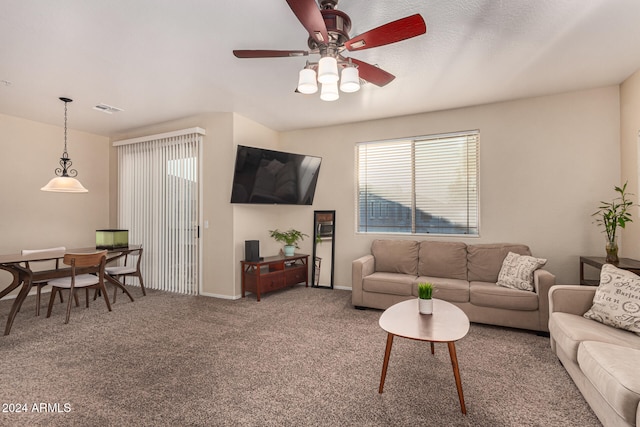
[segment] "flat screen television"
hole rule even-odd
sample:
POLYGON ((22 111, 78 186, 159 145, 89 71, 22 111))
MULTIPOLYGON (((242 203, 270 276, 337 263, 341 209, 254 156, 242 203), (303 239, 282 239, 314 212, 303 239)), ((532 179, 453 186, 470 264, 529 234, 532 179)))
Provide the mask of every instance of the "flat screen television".
POLYGON ((312 205, 314 197, 321 161, 320 157, 283 152, 239 145, 237 149, 232 191, 231 198, 231 203, 255 204, 273 204, 312 205))

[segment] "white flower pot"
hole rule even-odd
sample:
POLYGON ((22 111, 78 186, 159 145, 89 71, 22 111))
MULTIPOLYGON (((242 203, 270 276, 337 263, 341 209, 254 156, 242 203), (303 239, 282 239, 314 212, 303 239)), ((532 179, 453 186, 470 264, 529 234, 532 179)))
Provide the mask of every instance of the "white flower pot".
POLYGON ((284 252, 285 256, 293 256, 296 248, 294 245, 285 245, 284 248, 284 252))
POLYGON ((432 314, 433 312, 433 299, 422 299, 418 298, 419 306, 419 310, 420 314, 432 314))

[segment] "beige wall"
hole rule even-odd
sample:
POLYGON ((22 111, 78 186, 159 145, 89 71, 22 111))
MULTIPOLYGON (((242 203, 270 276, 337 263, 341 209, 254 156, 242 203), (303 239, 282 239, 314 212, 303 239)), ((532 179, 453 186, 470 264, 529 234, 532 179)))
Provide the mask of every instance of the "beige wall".
MULTIPOLYGON (((0 198, 2 204, 0 210, 0 254, 15 253, 26 248, 41 248, 64 245, 69 248, 95 246, 95 229, 109 228, 109 140, 105 137, 68 129, 68 153, 78 174, 78 178, 90 192, 81 194, 48 193, 39 190, 54 176, 54 169, 58 167, 64 144, 64 131, 62 127, 50 125, 0 114, 0 150, 2 154, 0 170, 0 198)), ((0 272, 0 288, 7 284, 9 277, 5 272, 0 272)))
MULTIPOLYGON (((390 235, 363 235, 355 232, 354 185, 354 146, 358 142, 476 129, 480 129, 480 174, 481 238, 447 237, 443 240, 459 240, 471 243, 516 242, 528 244, 535 255, 549 259, 547 268, 555 274, 559 283, 578 283, 578 256, 585 254, 603 254, 605 242, 590 217, 600 199, 608 195, 612 186, 619 182, 620 171, 619 124, 619 94, 618 85, 591 90, 361 123, 282 133, 280 148, 322 156, 323 160, 313 209, 336 209, 336 285, 350 287, 351 260, 368 253, 372 238, 384 238, 390 235)), ((312 214, 310 210, 297 212, 304 217, 304 224, 312 224, 312 214)))
MULTIPOLYGON (((640 70, 624 81, 621 86, 620 91, 621 139, 621 148, 622 170, 620 183, 628 181, 628 190, 634 194, 633 200, 638 203, 640 192, 638 160, 639 155, 638 148, 640 141, 640 70)), ((633 222, 628 224, 622 235, 620 253, 624 257, 640 259, 640 213, 640 208, 635 208, 632 212, 633 222)))
MULTIPOLYGON (((240 261, 244 256, 244 240, 260 239, 262 255, 276 254, 281 246, 269 237, 268 229, 294 227, 312 236, 313 210, 336 210, 336 286, 350 287, 351 261, 368 252, 371 240, 386 235, 364 235, 355 233, 354 186, 354 149, 356 142, 475 129, 481 131, 481 238, 444 237, 440 239, 472 242, 521 242, 530 245, 535 255, 549 259, 547 268, 558 276, 558 283, 575 283, 578 278, 578 257, 582 254, 600 254, 603 250, 603 237, 590 216, 600 199, 608 198, 623 174, 637 187, 636 145, 640 78, 636 75, 624 83, 621 97, 618 86, 375 121, 280 133, 232 113, 209 113, 147 127, 113 137, 111 141, 197 126, 206 129, 203 151, 203 220, 209 221, 209 229, 203 229, 203 294, 233 299, 240 295, 240 261), (233 205, 229 204, 235 149, 238 144, 323 156, 314 206, 277 206, 233 205), (627 136, 627 115, 636 120, 634 137, 627 136), (624 171, 620 165, 621 107, 622 120, 624 171)), ((0 115, 0 146, 3 150, 2 211, 0 253, 14 252, 24 248, 52 245, 84 246, 93 244, 95 228, 117 227, 117 158, 108 138, 69 130, 69 152, 89 193, 84 195, 49 194, 38 191, 52 175, 63 145, 62 128, 0 115), (16 209, 7 208, 7 200, 15 200, 16 209)), ((640 249, 631 247, 625 234, 623 242, 623 256, 640 256, 640 249)), ((312 253, 311 241, 307 238, 301 245, 301 252, 312 253)))

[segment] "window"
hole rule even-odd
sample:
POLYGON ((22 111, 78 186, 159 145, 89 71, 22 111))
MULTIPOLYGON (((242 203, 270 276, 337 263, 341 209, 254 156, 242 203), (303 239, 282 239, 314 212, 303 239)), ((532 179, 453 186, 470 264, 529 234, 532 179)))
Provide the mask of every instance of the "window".
POLYGON ((475 236, 479 235, 478 167, 479 131, 464 132, 390 141, 361 143, 356 146, 357 189, 358 231, 368 233, 461 234, 475 236))

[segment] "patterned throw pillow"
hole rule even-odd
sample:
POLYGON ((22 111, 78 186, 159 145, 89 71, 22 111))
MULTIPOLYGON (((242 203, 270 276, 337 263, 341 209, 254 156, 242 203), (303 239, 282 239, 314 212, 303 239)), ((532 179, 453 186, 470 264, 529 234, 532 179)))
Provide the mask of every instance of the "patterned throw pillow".
POLYGON ((617 328, 634 332, 640 336, 640 277, 633 273, 618 268, 610 264, 606 264, 601 268, 600 283, 594 296, 592 307, 585 313, 583 317, 617 328))
POLYGON ((505 258, 498 276, 497 285, 509 288, 530 291, 534 291, 533 282, 533 272, 546 264, 547 260, 523 255, 519 255, 510 251, 505 258))

